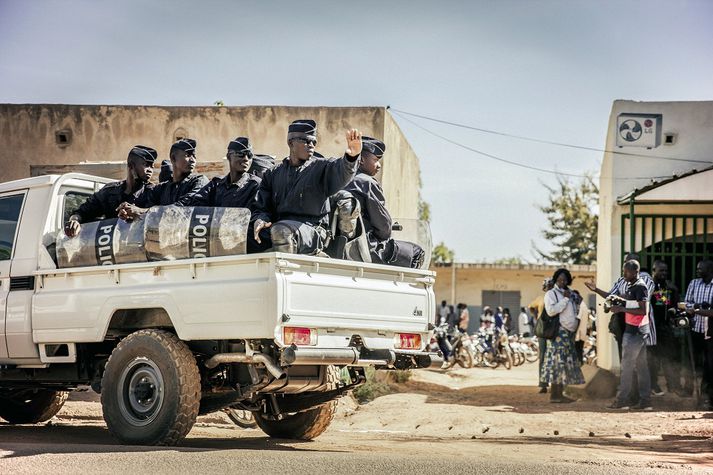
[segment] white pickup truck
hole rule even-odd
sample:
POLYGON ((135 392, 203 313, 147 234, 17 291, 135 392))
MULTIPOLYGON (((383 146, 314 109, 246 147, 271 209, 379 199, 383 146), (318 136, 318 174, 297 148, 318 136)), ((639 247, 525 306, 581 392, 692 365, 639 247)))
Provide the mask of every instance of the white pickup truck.
POLYGON ((125 444, 175 444, 188 434, 198 415, 234 406, 252 412, 259 427, 272 437, 312 439, 322 433, 333 419, 337 398, 365 380, 365 366, 381 369, 412 369, 441 365, 441 358, 423 350, 430 336, 435 308, 432 272, 309 256, 271 253, 60 269, 52 250, 64 222, 85 198, 109 181, 103 178, 74 173, 36 177, 0 184, 0 417, 13 424, 34 423, 49 419, 60 410, 70 390, 87 385, 100 392, 104 418, 111 433, 125 444))

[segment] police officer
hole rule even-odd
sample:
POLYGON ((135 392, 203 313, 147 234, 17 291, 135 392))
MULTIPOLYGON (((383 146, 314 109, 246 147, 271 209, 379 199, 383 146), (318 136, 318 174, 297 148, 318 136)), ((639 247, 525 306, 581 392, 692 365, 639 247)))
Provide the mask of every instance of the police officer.
POLYGON ((345 187, 345 191, 351 193, 360 203, 365 230, 367 235, 372 262, 377 263, 416 268, 422 265, 425 254, 421 247, 413 243, 392 239, 392 219, 385 205, 385 199, 382 186, 375 178, 381 167, 381 160, 385 152, 386 147, 384 143, 376 139, 366 136, 362 138, 363 147, 359 163, 359 169, 354 179, 345 187))
POLYGON ((123 219, 132 219, 144 213, 152 206, 163 206, 175 204, 186 204, 192 194, 199 190, 209 182, 204 175, 193 174, 196 164, 196 140, 186 138, 176 142, 171 146, 170 153, 171 164, 173 169, 172 180, 160 183, 144 194, 133 204, 127 202, 120 205, 118 216, 123 219))
POLYGON ((118 214, 118 207, 123 203, 134 203, 154 186, 149 182, 153 174, 153 165, 157 157, 157 152, 152 148, 141 145, 136 145, 130 150, 127 160, 127 174, 125 180, 109 183, 88 198, 70 218, 65 227, 65 232, 68 237, 76 236, 80 231, 82 223, 91 222, 101 219, 116 218, 118 214))
POLYGON ((354 128, 346 133, 347 148, 344 156, 338 159, 316 158, 314 154, 317 138, 316 122, 312 120, 302 119, 289 124, 287 140, 290 153, 277 167, 265 173, 258 191, 257 200, 253 209, 254 237, 257 243, 267 246, 270 240, 274 251, 308 254, 320 254, 327 236, 329 205, 329 197, 341 189, 353 178, 362 146, 360 133, 354 128))
POLYGON ((270 155, 258 154, 253 155, 252 164, 247 172, 261 179, 267 170, 272 170, 275 166, 275 157, 270 155))
POLYGON ((252 145, 247 137, 239 137, 229 143, 226 156, 230 169, 229 174, 223 177, 215 177, 197 192, 189 196, 185 203, 189 206, 213 206, 250 208, 254 202, 261 179, 254 175, 248 173, 253 160, 252 145))
POLYGON ((159 183, 172 180, 172 169, 170 160, 162 160, 160 168, 159 177, 158 181, 159 183))

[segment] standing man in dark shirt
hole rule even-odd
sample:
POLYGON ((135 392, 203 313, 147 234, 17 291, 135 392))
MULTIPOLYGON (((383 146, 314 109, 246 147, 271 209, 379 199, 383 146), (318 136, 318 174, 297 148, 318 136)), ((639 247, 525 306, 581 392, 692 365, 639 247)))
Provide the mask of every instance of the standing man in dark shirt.
POLYGON ((160 183, 149 192, 145 193, 133 204, 126 202, 121 205, 119 211, 119 217, 123 219, 132 219, 143 214, 152 206, 162 206, 176 204, 186 204, 192 194, 199 190, 209 182, 204 175, 192 174, 196 166, 196 140, 186 138, 176 142, 171 146, 170 153, 171 164, 173 169, 172 180, 160 183))
POLYGON ((247 137, 239 137, 229 142, 226 157, 229 163, 230 171, 226 176, 214 178, 198 191, 191 195, 180 203, 190 206, 231 207, 249 208, 253 205, 261 179, 248 173, 253 159, 252 147, 247 137))
POLYGON ((101 219, 116 218, 119 212, 118 208, 123 203, 134 203, 154 186, 149 182, 153 174, 153 165, 157 157, 157 152, 152 148, 141 145, 135 145, 129 153, 127 160, 127 174, 125 180, 109 183, 88 198, 70 218, 65 227, 65 234, 69 237, 75 237, 80 231, 81 223, 91 222, 101 219))
POLYGON ((658 379, 659 369, 663 367, 668 392, 681 392, 680 377, 688 365, 679 365, 680 347, 674 333, 674 327, 669 323, 668 310, 676 307, 679 300, 679 292, 675 284, 667 280, 668 265, 663 261, 655 260, 653 266, 653 279, 654 285, 650 300, 650 316, 652 320, 652 324, 656 327, 657 341, 656 345, 648 347, 648 355, 650 376, 652 385, 652 392, 656 395, 664 394, 658 386, 658 379))
POLYGON ((640 266, 638 261, 630 260, 623 264, 623 275, 627 284, 623 296, 626 304, 619 306, 613 306, 610 311, 624 313, 625 325, 622 344, 621 377, 619 388, 616 399, 609 407, 610 409, 625 410, 629 409, 628 399, 633 385, 635 370, 637 375, 639 394, 639 404, 634 408, 645 411, 651 411, 651 388, 647 357, 647 342, 650 337, 650 324, 647 305, 648 305, 649 293, 646 285, 639 275, 640 266))
POLYGON ((373 138, 364 136, 362 140, 363 146, 358 172, 352 181, 345 187, 345 191, 349 192, 359 201, 365 229, 367 236, 372 262, 377 263, 416 268, 422 265, 425 254, 423 249, 418 245, 404 241, 396 240, 391 237, 392 231, 392 219, 385 205, 385 199, 382 186, 375 178, 381 167, 381 161, 386 149, 385 143, 373 138))
POLYGON ((341 189, 353 178, 362 148, 361 134, 355 129, 349 130, 346 135, 347 148, 343 157, 338 159, 315 158, 314 154, 317 138, 316 123, 312 120, 305 119, 295 121, 289 126, 287 139, 290 155, 272 170, 266 172, 258 190, 257 200, 253 211, 254 239, 259 244, 266 245, 271 241, 273 251, 306 254, 317 254, 321 252, 328 234, 329 197, 341 189))

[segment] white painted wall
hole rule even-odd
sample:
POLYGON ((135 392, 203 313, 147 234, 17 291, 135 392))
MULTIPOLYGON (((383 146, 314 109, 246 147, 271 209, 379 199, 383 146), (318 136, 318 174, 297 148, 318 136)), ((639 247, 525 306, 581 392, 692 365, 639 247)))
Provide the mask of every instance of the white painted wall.
MULTIPOLYGON (((616 202, 617 198, 637 188, 642 188, 652 182, 644 177, 667 176, 684 173, 694 169, 703 169, 713 164, 713 101, 691 102, 642 102, 618 100, 613 103, 605 147, 607 151, 617 151, 644 155, 643 157, 604 153, 600 176, 600 210, 597 259, 597 286, 607 291, 620 274, 621 236, 621 215, 628 212, 628 206, 619 206, 616 202), (662 142, 666 133, 677 133, 675 144, 671 145, 661 145, 651 150, 640 147, 616 147, 617 117, 623 113, 662 114, 662 142), (657 159, 654 157, 669 157, 693 160, 707 160, 711 164, 657 159)), ((607 331, 608 317, 599 307, 599 317, 598 366, 608 370, 617 371, 619 366, 616 345, 612 336, 607 331)), ((661 213, 701 211, 701 206, 681 207, 666 207, 658 206, 649 210, 661 213)), ((696 180, 694 186, 713 186, 713 183, 696 180)))

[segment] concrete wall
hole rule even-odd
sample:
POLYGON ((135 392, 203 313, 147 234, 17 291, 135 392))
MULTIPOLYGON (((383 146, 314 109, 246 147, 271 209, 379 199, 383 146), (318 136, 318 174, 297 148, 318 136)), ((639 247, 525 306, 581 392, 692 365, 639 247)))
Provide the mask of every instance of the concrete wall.
POLYGON ((30 177, 30 166, 49 165, 70 165, 85 162, 123 162, 132 145, 145 144, 159 151, 159 160, 167 158, 170 146, 178 131, 198 140, 198 161, 218 161, 224 158, 228 142, 237 135, 249 136, 257 153, 264 153, 283 158, 288 152, 286 141, 287 125, 295 119, 312 118, 318 122, 318 151, 326 156, 341 156, 345 149, 344 133, 347 128, 356 127, 364 134, 384 139, 388 149, 384 161, 383 181, 388 207, 395 218, 415 218, 418 212, 418 159, 391 116, 383 107, 345 107, 341 108, 262 106, 238 107, 188 107, 49 105, 0 104, 0 132, 3 138, 3 146, 0 150, 0 181, 30 177), (58 145, 55 133, 65 130, 71 134, 71 144, 64 146, 58 145))
MULTIPOLYGON (((482 291, 519 291, 521 295, 521 306, 527 307, 530 303, 543 294, 541 288, 544 278, 551 278, 558 266, 532 265, 515 265, 471 264, 457 263, 453 265, 437 266, 430 269, 437 272, 436 282, 434 288, 437 305, 444 299, 450 304, 465 303, 478 314, 474 316, 471 309, 471 318, 478 316, 482 305, 482 291)), ((578 266, 566 266, 574 276, 573 288, 579 291, 587 303, 591 292, 584 286, 584 282, 595 278, 596 271, 594 266, 578 266)), ((518 316, 520 309, 510 308, 513 318, 518 316)))
MULTIPOLYGON (((658 159, 654 157, 668 157, 713 162, 713 101, 697 102, 642 102, 618 100, 613 103, 606 141, 606 150, 639 154, 644 156, 627 156, 608 152, 604 154, 600 176, 599 224, 597 254, 597 286, 607 291, 620 274, 621 256, 621 215, 629 212, 628 206, 617 205, 617 198, 651 183, 650 177, 661 177, 684 173, 693 169, 703 169, 711 164, 658 159), (671 145, 663 145, 650 149, 638 147, 617 147, 616 138, 618 133, 617 118, 622 113, 662 114, 662 134, 676 133, 676 142, 671 145)), ((649 212, 659 214, 713 213, 711 205, 636 205, 635 213, 649 212)), ((610 370, 618 370, 618 357, 614 340, 607 332, 601 331, 598 343, 598 366, 610 370)), ((606 328, 609 316, 599 311, 599 328, 606 328)))

